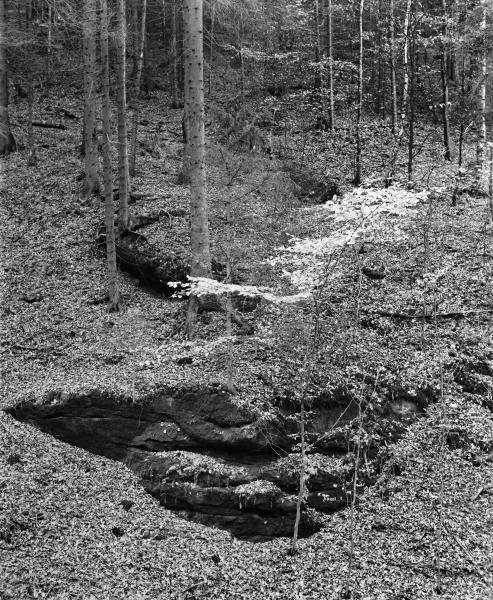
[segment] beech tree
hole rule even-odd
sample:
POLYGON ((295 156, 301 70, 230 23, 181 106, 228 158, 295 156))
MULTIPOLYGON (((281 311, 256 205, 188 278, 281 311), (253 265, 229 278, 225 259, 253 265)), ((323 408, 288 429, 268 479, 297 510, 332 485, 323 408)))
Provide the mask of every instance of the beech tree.
POLYGON ((98 173, 97 139, 96 130, 96 91, 97 87, 96 72, 96 39, 97 23, 96 0, 84 0, 83 7, 83 48, 84 70, 84 115, 83 138, 84 164, 84 180, 82 190, 82 197, 86 198, 100 190, 100 185, 98 173))
POLYGON ((129 198, 129 167, 128 156, 127 123, 126 80, 126 11, 125 0, 118 0, 116 43, 118 62, 116 71, 117 77, 117 98, 118 120, 118 157, 119 189, 119 217, 118 221, 120 234, 124 232, 128 226, 129 214, 128 202, 129 198))
POLYGON ((142 0, 141 9, 141 18, 138 38, 137 39, 136 70, 132 100, 132 106, 133 110, 132 119, 131 144, 131 155, 129 169, 132 178, 135 174, 137 149, 137 137, 139 114, 139 105, 138 105, 140 93, 142 72, 144 60, 144 53, 146 29, 147 0, 142 0))
POLYGON ((359 186, 361 182, 361 156, 362 152, 361 129, 361 124, 363 104, 363 44, 364 40, 363 35, 363 22, 364 0, 359 0, 359 51, 358 74, 358 92, 357 111, 356 134, 356 148, 355 173, 353 182, 355 186, 359 186))
POLYGON ((443 21, 442 30, 441 74, 442 86, 442 112, 443 128, 444 150, 444 156, 447 161, 452 161, 451 151, 450 126, 449 105, 449 63, 448 42, 447 38, 448 34, 448 13, 446 0, 442 0, 443 21))
POLYGON ((480 0, 480 9, 481 13, 480 22, 480 36, 481 46, 479 63, 479 68, 478 113, 478 132, 476 146, 476 183, 479 188, 481 185, 485 156, 487 134, 486 113, 486 90, 488 62, 488 50, 486 42, 487 19, 486 8, 486 4, 487 0, 480 0))
MULTIPOLYGON (((202 0, 183 0, 184 50, 185 86, 186 91, 185 102, 185 120, 188 137, 188 149, 190 160, 190 189, 191 249, 192 258, 190 271, 191 277, 211 277, 211 264, 208 217, 208 206, 206 194, 205 155, 204 92, 203 57, 203 9, 202 0)), ((188 336, 193 335, 194 324, 198 308, 198 301, 194 294, 190 296, 187 316, 186 331, 188 336)))
POLYGON ((100 25, 100 46, 102 73, 102 86, 103 96, 102 101, 103 159, 103 173, 105 208, 106 247, 108 287, 109 311, 118 311, 120 301, 117 280, 116 249, 115 244, 114 213, 112 167, 110 134, 111 136, 110 112, 111 114, 108 39, 108 21, 107 0, 100 0, 101 4, 100 25))
POLYGON ((16 142, 11 132, 8 105, 8 80, 6 56, 6 21, 5 0, 0 0, 0 155, 8 154, 16 149, 16 142))

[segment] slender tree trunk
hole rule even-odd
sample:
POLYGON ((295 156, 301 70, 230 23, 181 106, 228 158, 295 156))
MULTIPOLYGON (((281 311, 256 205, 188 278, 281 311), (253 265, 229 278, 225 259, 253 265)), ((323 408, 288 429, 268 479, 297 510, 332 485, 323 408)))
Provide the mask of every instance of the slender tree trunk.
POLYGON ((377 33, 377 82, 376 109, 377 113, 384 121, 386 117, 385 94, 385 81, 384 64, 382 47, 385 40, 385 30, 383 26, 384 21, 383 17, 382 0, 378 0, 377 23, 376 29, 377 33))
POLYGON ((490 215, 493 219, 493 125, 490 131, 489 156, 489 163, 488 174, 489 172, 488 181, 488 189, 489 201, 490 215))
POLYGON ((7 69, 5 40, 6 26, 6 21, 5 0, 0 0, 0 155, 8 154, 16 149, 16 144, 13 136, 11 132, 8 107, 8 78, 7 69))
POLYGON ((243 40, 243 33, 244 35, 243 26, 243 16, 241 13, 240 15, 238 27, 238 45, 239 49, 240 71, 240 83, 241 97, 242 109, 246 108, 245 107, 245 65, 244 61, 243 40))
MULTIPOLYGON (((184 0, 183 4, 185 84, 188 89, 185 110, 189 127, 190 171, 190 181, 191 199, 190 204, 191 226, 191 252, 192 256, 191 271, 191 277, 211 277, 211 264, 208 219, 208 206, 206 194, 205 155, 204 94, 203 59, 203 11, 202 0, 184 0)), ((197 298, 191 294, 188 308, 186 330, 187 336, 192 336, 194 328, 198 306, 197 298)))
POLYGON ((166 47, 167 39, 166 24, 167 26, 166 13, 166 0, 161 0, 161 18, 162 38, 163 48, 165 48, 166 47))
POLYGON ((361 156, 362 152, 361 129, 363 94, 363 24, 364 0, 360 0, 359 5, 359 57, 358 80, 358 99, 357 112, 356 135, 356 150, 355 173, 353 182, 355 186, 359 186, 361 183, 361 156))
POLYGON ((396 69, 395 50, 395 21, 394 0, 390 0, 389 15, 390 25, 389 29, 390 29, 389 35, 390 39, 390 60, 391 82, 391 91, 392 113, 392 132, 395 136, 397 129, 398 115, 397 98, 396 69))
POLYGON ((298 539, 299 527, 301 519, 301 510, 305 498, 306 480, 306 450, 305 427, 305 395, 304 392, 300 400, 300 432, 301 454, 301 462, 299 476, 299 487, 296 505, 296 511, 294 528, 292 541, 291 544, 291 554, 296 554, 298 551, 298 539))
POLYGON ((415 64, 415 35, 414 28, 410 27, 412 14, 410 10, 408 32, 409 42, 408 46, 409 50, 409 64, 410 76, 409 99, 409 129, 408 152, 407 180, 408 187, 411 187, 413 183, 413 173, 415 125, 415 86, 416 73, 415 64))
POLYGON ((126 11, 125 0, 118 0, 116 46, 118 59, 116 72, 117 80, 117 95, 118 127, 118 165, 119 197, 119 210, 118 225, 120 234, 127 230, 129 218, 129 168, 128 155, 127 122, 126 81, 126 11))
POLYGON ((412 0, 407 0, 404 24, 404 37, 403 60, 403 87, 401 111, 401 130, 403 133, 409 96, 409 40, 410 16, 412 0))
POLYGON ((47 40, 46 63, 46 85, 50 87, 52 78, 51 75, 52 41, 52 22, 53 18, 52 13, 52 8, 51 4, 48 4, 47 27, 47 40))
POLYGON ((327 13, 327 28, 328 50, 328 75, 329 97, 329 125, 330 131, 334 131, 335 124, 334 111, 334 76, 333 53, 333 17, 332 0, 328 0, 327 13))
POLYGON ((101 56, 103 97, 102 102, 103 157, 103 172, 105 207, 106 242, 109 310, 114 311, 118 310, 120 301, 117 280, 116 249, 115 244, 113 188, 110 134, 110 95, 108 37, 108 25, 107 0, 100 0, 101 4, 100 27, 100 48, 101 56))
POLYGON ((132 33, 131 37, 132 43, 131 53, 132 57, 132 65, 131 80, 135 81, 136 76, 138 67, 138 50, 139 30, 138 7, 140 0, 131 0, 131 29, 132 33))
POLYGON ((177 13, 176 0, 172 0, 171 8, 172 12, 171 23, 171 45, 170 50, 171 58, 172 94, 172 108, 179 108, 179 94, 178 71, 178 60, 177 37, 177 13))
POLYGON ((32 25, 32 0, 27 0, 26 14, 27 24, 27 33, 30 57, 29 63, 27 68, 28 86, 28 139, 28 166, 34 166, 36 163, 36 156, 34 144, 33 121, 34 99, 33 72, 32 65, 32 61, 34 57, 34 49, 32 25))
POLYGON ((99 193, 100 185, 98 174, 98 163, 96 129, 96 37, 97 25, 96 0, 84 0, 83 9, 83 44, 84 66, 84 144, 85 176, 81 195, 86 198, 92 194, 99 193))
POLYGON ((141 20, 139 33, 138 46, 138 51, 137 70, 135 78, 134 92, 132 98, 133 118, 132 122, 131 143, 131 153, 129 170, 131 177, 135 176, 137 148, 137 137, 139 114, 139 101, 142 71, 144 59, 144 52, 146 25, 146 16, 147 0, 142 0, 141 20))
POLYGON ((208 90, 208 94, 209 98, 211 98, 213 83, 213 75, 214 43, 214 38, 215 16, 215 4, 211 4, 211 26, 210 33, 209 56, 209 71, 208 90))
POLYGON ((482 12, 480 28, 482 40, 481 56, 479 73, 480 81, 478 99, 478 113, 479 123, 476 147, 476 185, 481 188, 484 167, 487 131, 486 126, 486 93, 487 65, 488 51, 486 43, 486 4, 482 2, 481 7, 482 12))
POLYGON ((451 161, 450 119, 449 118, 449 81, 448 72, 449 68, 448 59, 448 49, 447 51, 448 42, 446 38, 448 33, 447 26, 448 17, 446 0, 442 0, 443 21, 442 32, 441 74, 442 86, 442 115, 443 129, 444 151, 444 157, 446 161, 451 161))
POLYGON ((318 65, 318 85, 320 96, 320 108, 321 112, 320 117, 320 124, 322 129, 327 130, 325 84, 323 58, 324 58, 322 49, 321 28, 320 0, 315 0, 315 23, 316 45, 316 53, 318 65))

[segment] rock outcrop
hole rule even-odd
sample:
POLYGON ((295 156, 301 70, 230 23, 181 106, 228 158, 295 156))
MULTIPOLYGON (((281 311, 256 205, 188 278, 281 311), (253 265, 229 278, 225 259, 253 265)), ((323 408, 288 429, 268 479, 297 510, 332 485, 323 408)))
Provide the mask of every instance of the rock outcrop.
MULTIPOLYGON (((137 405, 125 399, 98 392, 90 392, 86 396, 52 393, 40 403, 25 402, 10 411, 17 419, 31 423, 66 442, 123 462, 139 476, 145 489, 165 506, 182 516, 206 524, 228 529, 236 536, 257 541, 291 535, 295 516, 299 475, 298 454, 290 454, 292 439, 279 424, 260 420, 238 409, 224 390, 212 388, 189 390, 163 390, 150 396, 137 405)), ((307 499, 300 527, 300 535, 310 535, 322 527, 325 515, 346 504, 344 482, 347 474, 343 457, 312 454, 308 456, 307 499)))

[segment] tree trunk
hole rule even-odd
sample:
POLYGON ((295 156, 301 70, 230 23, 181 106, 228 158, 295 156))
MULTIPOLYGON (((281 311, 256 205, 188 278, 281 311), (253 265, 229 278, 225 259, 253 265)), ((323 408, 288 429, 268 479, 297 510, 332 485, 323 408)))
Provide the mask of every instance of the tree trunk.
POLYGON ((32 0, 27 0, 26 14, 27 24, 27 33, 30 55, 31 59, 30 59, 27 67, 28 87, 28 157, 27 166, 34 166, 36 163, 36 156, 34 144, 33 123, 34 95, 32 64, 32 60, 34 59, 34 48, 32 26, 32 0))
POLYGON ((319 0, 315 0, 315 23, 316 45, 316 54, 318 66, 318 86, 320 97, 320 108, 321 112, 320 117, 320 122, 321 128, 325 130, 327 129, 326 114, 325 91, 324 71, 323 62, 323 56, 321 34, 321 21, 319 0))
POLYGON ((479 123, 476 147, 476 185, 480 188, 482 184, 482 180, 484 167, 487 131, 486 126, 486 89, 488 49, 486 43, 486 8, 485 4, 481 3, 481 11, 482 9, 480 29, 482 40, 481 57, 479 73, 480 81, 478 99, 478 113, 479 123))
POLYGON ((119 201, 119 216, 118 223, 120 236, 127 229, 129 218, 129 172, 128 155, 127 122, 126 83, 126 11, 125 0, 118 0, 116 45, 118 58, 116 71, 117 79, 117 99, 118 121, 118 157, 119 201))
MULTIPOLYGON (((202 0, 183 0, 185 86, 188 90, 186 96, 185 112, 188 125, 190 162, 190 186, 191 196, 190 205, 191 227, 191 277, 210 277, 211 271, 211 264, 208 219, 208 207, 206 195, 206 181, 204 160, 205 156, 204 95, 203 66, 203 29, 202 0)), ((186 331, 188 336, 193 335, 194 328, 198 306, 197 298, 191 295, 187 315, 186 331)))
POLYGON ((382 47, 385 40, 385 34, 383 24, 384 20, 382 17, 383 12, 382 7, 382 0, 378 0, 377 23, 376 29, 377 49, 377 82, 376 105, 376 112, 384 121, 386 117, 385 79, 384 64, 382 47))
POLYGON ((330 131, 334 131, 335 122, 334 117, 334 80, 333 57, 333 19, 332 0, 328 0, 327 13, 327 24, 328 54, 328 75, 329 97, 329 125, 330 131))
POLYGON ((214 56, 213 52, 214 46, 214 37, 215 15, 215 4, 211 4, 211 23, 210 32, 209 55, 209 69, 208 88, 208 92, 209 100, 211 97, 213 84, 213 62, 214 56))
POLYGON ((8 107, 8 80, 5 43, 6 21, 5 0, 0 0, 0 155, 8 154, 16 149, 16 143, 11 132, 8 107))
POLYGON ((407 27, 409 42, 408 41, 409 55, 409 66, 410 76, 409 99, 409 131, 408 150, 407 183, 408 187, 411 187, 413 183, 413 173, 415 125, 415 81, 416 77, 415 60, 415 34, 414 27, 411 28, 411 8, 410 6, 409 20, 408 29, 407 27))
POLYGON ((103 97, 102 102, 103 159, 103 173, 105 208, 106 246, 109 311, 118 311, 120 300, 117 279, 116 250, 115 243, 114 214, 112 168, 110 134, 111 129, 110 120, 110 93, 108 40, 108 25, 107 0, 100 0, 101 4, 100 29, 100 48, 101 56, 103 97))
POLYGON ((146 25, 146 16, 147 0, 142 0, 141 20, 137 45, 138 56, 137 57, 137 68, 134 85, 134 92, 132 98, 133 117, 131 139, 131 155, 129 169, 131 177, 135 176, 137 148, 137 136, 139 113, 139 109, 138 105, 140 93, 142 71, 144 58, 144 52, 146 25))
POLYGON ((171 45, 170 50, 172 65, 171 71, 172 95, 172 108, 179 108, 179 95, 178 72, 178 61, 177 38, 177 15, 176 0, 172 0, 171 10, 172 8, 171 29, 171 45))
POLYGON ((442 0, 443 21, 442 32, 441 74, 442 86, 442 115, 443 129, 444 151, 444 159, 451 162, 450 120, 449 117, 449 78, 448 73, 449 67, 448 62, 448 54, 447 47, 448 43, 446 39, 447 35, 447 21, 448 17, 446 0, 442 0))
POLYGON ((244 62, 243 39, 243 16, 241 13, 240 15, 238 27, 238 46, 239 50, 240 72, 240 81, 241 101, 242 109, 246 108, 245 107, 245 66, 244 62))
POLYGON ((353 182, 355 186, 359 186, 361 183, 361 156, 362 152, 361 131, 362 108, 363 98, 363 22, 364 0, 360 0, 359 5, 359 58, 358 81, 358 99, 357 112, 356 135, 356 150, 355 173, 353 182))
POLYGON ((48 18, 47 29, 47 42, 46 65, 46 85, 49 87, 51 84, 51 65, 52 43, 52 7, 50 3, 48 6, 48 13, 47 20, 48 18))
POLYGON ((396 68, 395 53, 395 23, 394 0, 390 0, 389 14, 390 22, 389 32, 390 42, 390 59, 391 81, 392 117, 392 132, 395 136, 397 130, 398 113, 397 102, 396 68))
POLYGON ((82 196, 87 199, 91 194, 99 193, 100 187, 98 172, 97 139, 96 134, 96 35, 97 25, 96 0, 84 0, 83 9, 83 44, 84 66, 84 151, 85 169, 82 196))
POLYGON ((401 130, 403 132, 408 102, 409 90, 409 37, 411 4, 412 0, 407 0, 404 25, 404 37, 403 60, 403 87, 401 111, 401 130))

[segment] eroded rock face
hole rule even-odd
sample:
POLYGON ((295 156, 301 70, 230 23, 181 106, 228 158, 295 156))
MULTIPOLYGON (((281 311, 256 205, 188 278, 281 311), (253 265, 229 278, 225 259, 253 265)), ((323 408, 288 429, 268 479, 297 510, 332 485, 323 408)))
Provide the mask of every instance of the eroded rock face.
MULTIPOLYGON (((215 388, 196 390, 174 391, 166 390, 153 394, 137 406, 126 399, 98 392, 92 392, 83 396, 52 393, 39 404, 26 402, 9 411, 18 419, 32 424, 66 442, 123 462, 140 477, 144 488, 168 508, 187 518, 206 524, 228 529, 236 536, 257 541, 291 535, 296 511, 296 497, 299 481, 298 454, 289 454, 293 439, 276 423, 260 422, 237 408, 225 391, 215 388)), ((310 535, 322 527, 325 513, 331 512, 346 504, 344 482, 347 474, 341 457, 313 454, 308 457, 308 493, 300 527, 300 535, 310 535)))

